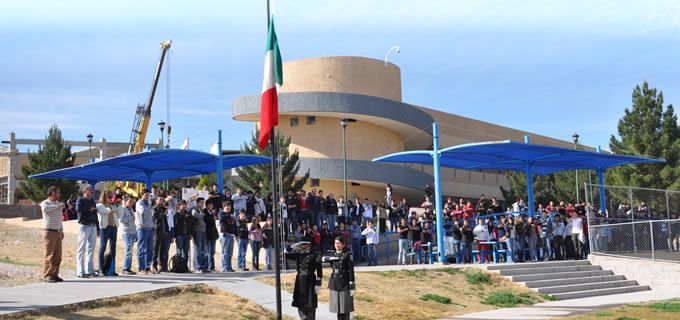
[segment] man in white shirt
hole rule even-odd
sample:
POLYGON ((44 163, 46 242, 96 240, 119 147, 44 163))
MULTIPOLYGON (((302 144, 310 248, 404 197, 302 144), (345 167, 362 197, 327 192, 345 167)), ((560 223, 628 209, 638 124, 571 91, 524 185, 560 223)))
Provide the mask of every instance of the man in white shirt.
POLYGON ((369 198, 365 198, 363 206, 364 210, 362 214, 362 226, 366 226, 368 221, 371 221, 373 217, 373 208, 371 204, 368 199, 369 198))
POLYGON ((477 247, 480 254, 479 263, 483 263, 486 259, 486 253, 488 244, 483 244, 480 242, 487 242, 489 239, 489 231, 487 226, 482 219, 478 219, 475 227, 472 232, 477 240, 477 247))
POLYGON ((237 188, 237 189, 236 193, 232 195, 231 200, 232 198, 233 204, 234 212, 239 212, 242 210, 246 210, 246 205, 247 195, 242 194, 241 188, 237 188))
POLYGON ((64 281, 59 276, 59 271, 62 255, 63 227, 61 217, 62 210, 64 206, 59 200, 60 194, 60 190, 55 186, 50 186, 47 191, 48 198, 40 203, 40 207, 43 215, 43 224, 44 228, 42 234, 42 242, 44 246, 44 264, 43 277, 45 282, 53 283, 64 281))
POLYGON ((255 201, 254 205, 254 209, 256 216, 260 217, 263 221, 266 220, 267 214, 265 204, 260 192, 256 191, 254 199, 255 201))
POLYGON ((572 243, 574 247, 574 260, 581 260, 583 257, 583 222, 582 220, 575 211, 572 215, 572 226, 571 233, 572 243))
POLYGON ((379 236, 376 230, 373 226, 373 222, 369 220, 367 223, 367 227, 362 231, 362 235, 366 236, 366 242, 368 250, 368 256, 369 266, 377 266, 377 260, 376 247, 379 242, 379 236))

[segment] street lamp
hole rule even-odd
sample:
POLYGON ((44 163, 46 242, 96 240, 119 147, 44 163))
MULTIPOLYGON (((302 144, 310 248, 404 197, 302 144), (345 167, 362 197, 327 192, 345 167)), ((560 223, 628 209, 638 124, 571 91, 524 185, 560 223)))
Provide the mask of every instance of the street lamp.
MULTIPOLYGON (((578 174, 578 170, 575 170, 575 175, 576 199, 576 203, 579 203, 579 191, 578 174)), ((575 150, 578 150, 578 145, 579 137, 578 133, 574 133, 572 136, 573 141, 575 146, 575 150)))
POLYGON ((343 172, 344 194, 344 199, 347 204, 348 199, 347 176, 347 170, 346 163, 347 159, 346 140, 346 135, 345 131, 348 124, 356 122, 356 119, 347 118, 343 118, 339 121, 342 127, 343 149, 343 172))
POLYGON ((92 147, 93 135, 90 133, 88 133, 87 138, 89 146, 89 154, 88 163, 91 162, 92 162, 92 147))
POLYGON ((395 49, 397 54, 400 53, 400 46, 395 46, 391 48, 390 48, 386 54, 384 59, 384 63, 386 67, 388 64, 388 57, 390 53, 395 49))
POLYGON ((165 148, 163 146, 163 140, 164 142, 163 136, 165 128, 166 123, 163 121, 162 121, 158 123, 158 126, 161 132, 161 136, 160 147, 161 149, 165 148))

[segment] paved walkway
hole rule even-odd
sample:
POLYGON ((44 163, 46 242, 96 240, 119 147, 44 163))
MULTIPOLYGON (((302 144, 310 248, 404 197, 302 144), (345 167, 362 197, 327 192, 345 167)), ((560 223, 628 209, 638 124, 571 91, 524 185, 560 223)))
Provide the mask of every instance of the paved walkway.
POLYGON ((680 297, 680 289, 673 291, 662 291, 654 290, 622 294, 557 301, 547 302, 525 307, 498 309, 447 318, 453 320, 506 320, 504 319, 530 320, 549 319, 557 317, 562 317, 576 315, 602 309, 615 307, 626 304, 643 302, 655 300, 665 300, 680 297))

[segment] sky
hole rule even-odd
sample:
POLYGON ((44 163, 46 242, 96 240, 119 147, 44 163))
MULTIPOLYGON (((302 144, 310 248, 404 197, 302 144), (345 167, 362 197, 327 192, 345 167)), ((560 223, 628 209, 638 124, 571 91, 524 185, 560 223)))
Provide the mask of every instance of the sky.
MULTIPOLYGON (((583 144, 606 147, 626 107, 630 107, 632 89, 644 81, 664 92, 666 104, 680 103, 680 1, 456 1, 276 0, 272 5, 283 61, 312 57, 358 55, 382 60, 390 48, 399 44, 401 52, 388 57, 401 68, 403 101, 418 105, 565 140, 577 131, 583 144)), ((163 120, 172 124, 171 146, 179 147, 188 136, 192 149, 208 151, 216 138, 216 130, 223 129, 224 149, 237 149, 250 135, 254 125, 231 119, 231 103, 237 97, 260 93, 266 35, 266 1, 65 1, 3 0, 0 4, 0 136, 4 141, 11 130, 21 138, 44 138, 51 123, 60 126, 66 139, 83 140, 90 131, 96 140, 125 141, 129 139, 136 105, 147 101, 162 39, 174 40, 156 95, 147 142, 161 137, 155 124, 163 120)))

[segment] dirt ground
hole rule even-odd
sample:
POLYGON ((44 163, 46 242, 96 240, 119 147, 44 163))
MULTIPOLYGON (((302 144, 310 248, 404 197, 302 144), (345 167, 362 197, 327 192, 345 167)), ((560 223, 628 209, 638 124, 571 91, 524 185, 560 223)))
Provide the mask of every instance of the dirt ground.
MULTIPOLYGON (((12 224, 0 222, 0 287, 15 286, 42 280, 43 248, 41 242, 41 228, 23 227, 12 224)), ((75 275, 76 266, 77 234, 64 233, 61 272, 62 276, 71 276, 75 275)), ((124 243, 118 238, 116 249, 116 270, 120 273, 122 268, 124 253, 124 243)), ((137 271, 137 244, 135 245, 132 262, 132 270, 137 271)), ((217 271, 221 269, 221 257, 218 248, 215 257, 217 271)), ((260 250, 260 269, 265 270, 265 255, 263 250, 260 250)), ((95 247, 95 269, 98 269, 99 238, 95 247)), ((233 268, 237 268, 237 248, 235 247, 232 263, 233 268)), ((246 259, 248 268, 252 270, 250 250, 247 252, 246 259)), ((170 256, 174 255, 176 251, 174 242, 170 248, 170 256)), ((216 244, 219 248, 219 239, 216 244)))
POLYGON ((7 316, 0 316, 0 319, 125 319, 135 320, 158 319, 237 319, 244 320, 267 319, 275 319, 274 314, 253 302, 229 293, 202 285, 194 285, 171 288, 149 293, 144 293, 99 300, 75 306, 61 307, 45 310, 33 315, 7 316))
MULTIPOLYGON (((538 302, 543 301, 543 297, 527 288, 519 286, 495 274, 488 274, 490 278, 489 283, 472 284, 468 282, 465 274, 480 272, 472 269, 462 269, 444 268, 446 269, 416 270, 412 271, 366 272, 356 273, 355 314, 356 319, 437 319, 447 316, 452 316, 493 309, 498 307, 481 303, 483 299, 494 292, 505 290, 509 290, 515 293, 526 293, 538 302), (424 301, 420 298, 426 294, 434 294, 452 299, 450 304, 444 304, 433 301, 424 301)), ((323 287, 319 295, 319 300, 325 303, 329 302, 327 285, 331 269, 324 269, 323 287)), ((291 274, 281 278, 288 285, 284 288, 289 291, 293 290, 295 274, 291 274)), ((257 279, 274 286, 274 277, 262 277, 257 279)))

